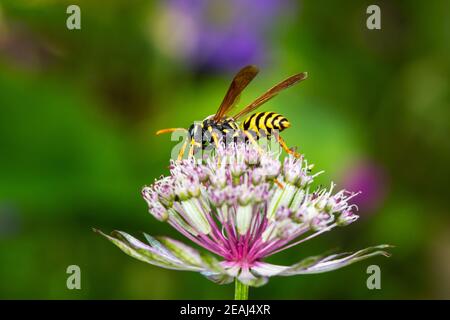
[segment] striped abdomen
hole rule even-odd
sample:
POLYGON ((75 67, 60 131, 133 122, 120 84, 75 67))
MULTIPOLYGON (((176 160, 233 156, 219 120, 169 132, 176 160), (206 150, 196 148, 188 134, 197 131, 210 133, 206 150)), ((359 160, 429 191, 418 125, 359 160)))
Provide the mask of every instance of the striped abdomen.
POLYGON ((273 130, 279 131, 280 132, 291 126, 289 122, 284 116, 274 112, 259 112, 249 116, 249 117, 244 120, 242 126, 244 131, 251 131, 255 133, 258 137, 261 132, 265 133, 269 138, 273 130))

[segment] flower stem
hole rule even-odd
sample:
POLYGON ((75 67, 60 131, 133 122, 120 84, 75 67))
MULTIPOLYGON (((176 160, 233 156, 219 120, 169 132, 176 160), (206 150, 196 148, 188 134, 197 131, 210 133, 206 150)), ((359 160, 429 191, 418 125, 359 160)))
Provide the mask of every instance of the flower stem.
POLYGON ((248 295, 249 287, 241 282, 237 279, 235 279, 235 300, 248 300, 248 295))

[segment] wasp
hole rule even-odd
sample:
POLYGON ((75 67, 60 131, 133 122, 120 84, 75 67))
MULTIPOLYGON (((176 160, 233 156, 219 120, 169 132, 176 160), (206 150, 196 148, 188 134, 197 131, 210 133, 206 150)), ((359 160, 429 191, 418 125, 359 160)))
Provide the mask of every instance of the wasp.
POLYGON ((290 149, 278 133, 290 127, 290 123, 283 115, 273 112, 258 112, 249 116, 241 122, 240 120, 274 97, 280 92, 307 78, 307 73, 305 72, 293 75, 269 89, 254 101, 232 116, 229 115, 231 111, 238 101, 242 92, 255 77, 260 70, 255 66, 250 65, 241 69, 234 77, 216 113, 207 117, 201 122, 197 122, 191 125, 188 129, 180 128, 170 128, 159 130, 156 134, 172 132, 179 130, 187 131, 189 135, 179 152, 178 160, 182 159, 189 144, 189 149, 188 153, 191 158, 199 148, 204 149, 210 144, 218 145, 221 136, 231 136, 233 139, 243 137, 254 143, 263 136, 269 139, 273 134, 282 148, 288 153, 296 157, 301 157, 298 153, 290 149))

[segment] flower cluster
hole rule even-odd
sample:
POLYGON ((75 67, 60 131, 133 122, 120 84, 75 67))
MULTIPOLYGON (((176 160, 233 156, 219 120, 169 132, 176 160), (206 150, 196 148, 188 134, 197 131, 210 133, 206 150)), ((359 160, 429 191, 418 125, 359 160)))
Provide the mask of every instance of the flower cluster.
POLYGON ((342 190, 334 193, 334 183, 328 188, 312 188, 313 179, 322 172, 312 173, 313 166, 308 164, 305 159, 288 156, 281 162, 279 153, 263 151, 253 144, 238 143, 218 146, 213 155, 203 159, 190 158, 186 160, 171 162, 170 175, 155 181, 153 185, 144 188, 142 194, 149 207, 149 211, 156 219, 166 222, 191 241, 220 257, 221 261, 212 255, 202 254, 180 242, 169 238, 156 239, 147 235, 148 245, 122 232, 115 232, 110 236, 105 235, 125 252, 136 258, 155 265, 172 269, 198 271, 208 278, 219 283, 229 283, 235 278, 247 285, 258 286, 267 282, 268 277, 277 275, 281 276, 324 272, 336 269, 375 255, 388 255, 382 250, 386 245, 368 248, 357 252, 310 258, 290 266, 275 265, 264 262, 264 258, 313 238, 338 226, 345 226, 355 221, 358 217, 355 213, 357 208, 349 201, 358 194, 342 190))

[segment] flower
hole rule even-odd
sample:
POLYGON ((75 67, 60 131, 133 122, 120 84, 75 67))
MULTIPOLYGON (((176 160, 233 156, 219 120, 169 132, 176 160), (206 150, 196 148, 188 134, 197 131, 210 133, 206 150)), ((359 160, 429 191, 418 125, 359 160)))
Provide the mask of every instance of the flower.
POLYGON ((229 283, 236 278, 245 285, 258 286, 265 284, 270 276, 285 276, 318 273, 334 270, 376 255, 389 256, 383 249, 389 246, 383 245, 368 248, 355 252, 312 257, 290 266, 273 265, 263 261, 266 257, 309 240, 336 227, 348 225, 357 220, 356 207, 350 201, 358 194, 343 190, 333 193, 335 186, 313 189, 312 184, 315 177, 322 172, 311 174, 311 167, 303 157, 298 159, 290 156, 281 161, 279 153, 263 151, 253 145, 241 142, 236 144, 220 145, 212 155, 203 159, 190 158, 186 160, 171 162, 170 175, 157 180, 153 185, 144 187, 142 194, 149 207, 149 212, 157 219, 168 223, 191 241, 219 257, 206 253, 202 253, 178 241, 165 237, 155 238, 145 234, 148 245, 122 231, 115 231, 110 235, 102 234, 132 257, 154 265, 170 269, 195 271, 218 283, 229 283))
POLYGON ((355 199, 355 201, 360 209, 367 213, 373 212, 381 206, 382 206, 386 197, 389 187, 389 179, 386 170, 381 165, 370 159, 361 159, 348 166, 343 175, 343 185, 347 188, 361 190, 361 194, 355 199))
POLYGON ((161 2, 160 7, 152 18, 152 35, 155 45, 166 55, 183 60, 196 70, 231 71, 248 64, 263 64, 267 59, 267 55, 271 53, 266 42, 267 34, 277 23, 280 17, 286 18, 295 6, 295 3, 289 0, 260 0, 256 6, 253 1, 245 0, 170 0, 161 2))

